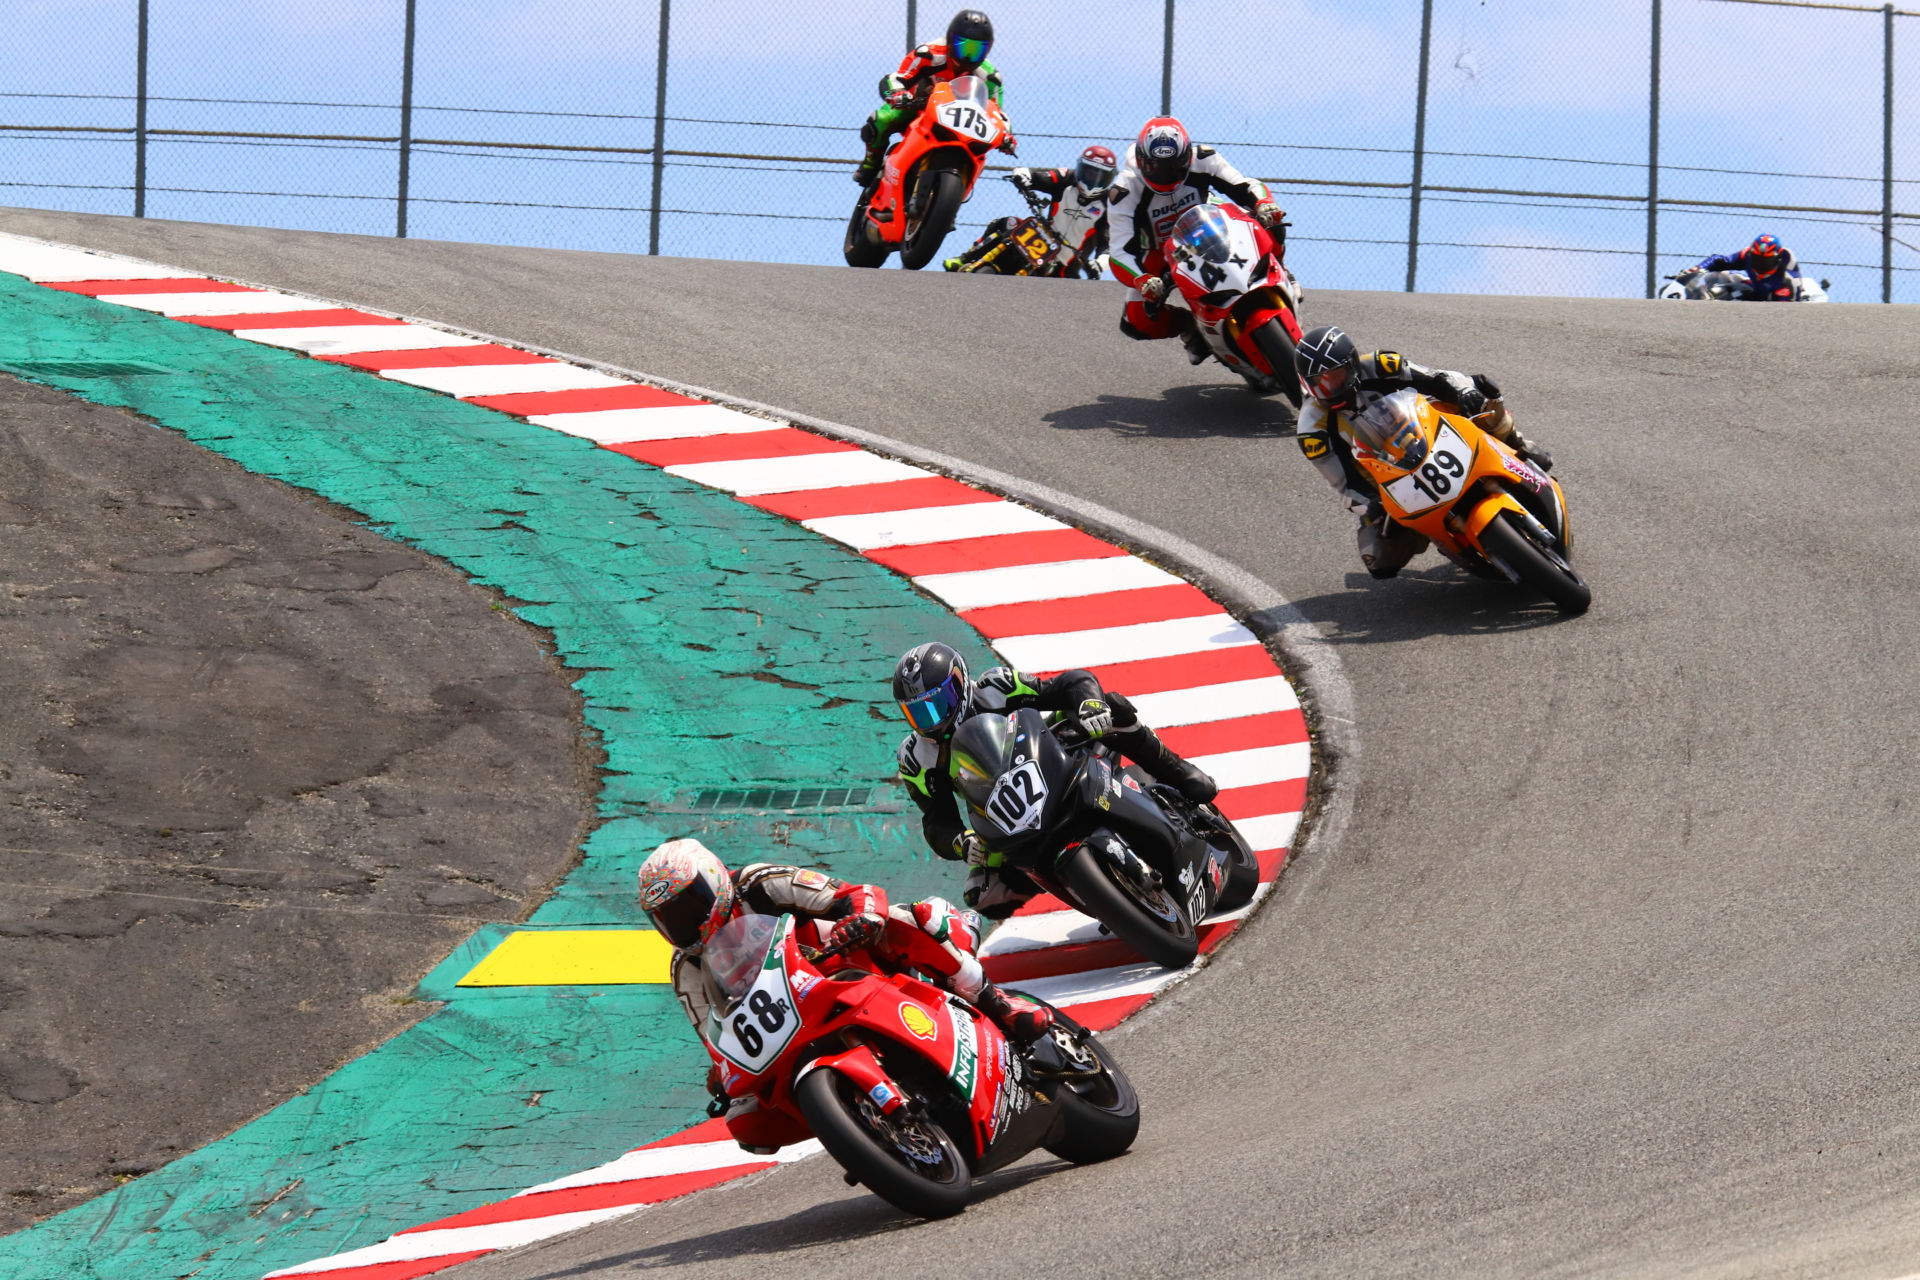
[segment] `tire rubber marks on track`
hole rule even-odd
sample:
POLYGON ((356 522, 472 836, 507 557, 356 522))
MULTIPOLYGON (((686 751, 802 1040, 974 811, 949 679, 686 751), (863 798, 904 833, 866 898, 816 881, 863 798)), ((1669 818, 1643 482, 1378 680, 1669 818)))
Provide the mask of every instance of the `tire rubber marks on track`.
MULTIPOLYGON (((1040 673, 1082 666, 1132 697, 1144 719, 1220 781, 1220 804, 1262 857, 1264 893, 1283 862, 1300 818, 1310 757, 1304 721, 1293 691, 1255 636, 1182 579, 1056 519, 926 470, 821 435, 604 373, 424 324, 1 234, 0 268, 54 288, 231 332, 238 338, 291 349, 522 417, 783 515, 908 577, 977 627, 1009 663, 1040 673)), ((711 1121, 591 1169, 355 1250, 274 1273, 346 1280, 401 1280, 637 1211, 653 1203, 811 1154, 811 1142, 767 1158, 745 1154, 711 1121)), ((1096 1030, 1112 1026, 1182 976, 1137 961, 1086 917, 1041 897, 996 931, 982 950, 987 972, 1070 1010, 1096 1030)), ((1202 948, 1216 946, 1246 912, 1203 923, 1202 948)))

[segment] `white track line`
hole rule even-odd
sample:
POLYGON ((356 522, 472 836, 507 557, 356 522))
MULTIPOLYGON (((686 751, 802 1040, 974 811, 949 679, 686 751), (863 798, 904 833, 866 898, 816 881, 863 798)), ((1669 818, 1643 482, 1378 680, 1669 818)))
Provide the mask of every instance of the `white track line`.
POLYGON ((410 324, 348 324, 302 327, 239 329, 232 332, 235 337, 261 344, 298 350, 317 356, 478 346, 487 345, 478 339, 452 334, 429 326, 410 324))
POLYGON ((157 312, 170 317, 264 314, 315 310, 312 300, 291 295, 261 291, 241 292, 202 292, 155 294, 97 295, 97 300, 134 309, 157 312))
POLYGON ((1188 725, 1297 709, 1300 703, 1289 682, 1281 675, 1213 684, 1131 697, 1141 721, 1160 727, 1188 725))
POLYGON ((816 518, 800 522, 808 529, 862 551, 895 546, 918 545, 990 536, 1067 528, 1067 525, 1024 506, 1003 502, 971 503, 886 512, 816 518))
POLYGON ((823 1149, 817 1140, 809 1140, 784 1148, 770 1156, 757 1156, 744 1152, 734 1140, 636 1149, 603 1165, 529 1188, 516 1194, 521 1197, 546 1192, 735 1167, 745 1164, 786 1163, 805 1158, 823 1149))
POLYGON ((712 404, 692 404, 643 408, 604 410, 535 415, 530 422, 605 445, 746 433, 776 429, 780 424, 712 404))
POLYGON ((916 577, 916 584, 957 610, 1107 593, 1115 591, 1180 584, 1183 580, 1132 555, 1058 562, 916 577))
POLYGON ((1306 777, 1310 769, 1311 757, 1309 743, 1303 742, 1256 748, 1194 757, 1191 762, 1212 776, 1222 790, 1251 786, 1306 777))
POLYGON ((1256 637, 1223 611, 1194 617, 1081 631, 1013 637, 996 640, 993 646, 1020 670, 1052 671, 1187 654, 1232 647, 1259 644, 1256 637))
POLYGON ((462 398, 477 398, 511 394, 609 388, 630 385, 624 380, 599 372, 557 362, 543 361, 539 363, 523 363, 386 370, 379 375, 384 378, 462 398))
POLYGON ((862 451, 844 451, 821 454, 670 466, 666 472, 703 485, 746 496, 877 483, 931 476, 930 472, 862 451))

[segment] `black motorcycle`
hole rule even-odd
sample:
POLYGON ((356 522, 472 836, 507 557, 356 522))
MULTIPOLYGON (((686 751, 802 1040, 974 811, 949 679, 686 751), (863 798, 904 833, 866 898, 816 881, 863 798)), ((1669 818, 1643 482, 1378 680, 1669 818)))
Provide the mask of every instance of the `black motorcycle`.
POLYGON ((1212 912, 1234 910, 1250 901, 1259 885, 1259 862, 1245 840, 1212 804, 1192 804, 1171 786, 1138 780, 1071 719, 1052 726, 1036 709, 971 716, 955 733, 951 749, 955 784, 969 810, 972 827, 990 853, 1102 925, 1142 955, 1168 968, 1184 967, 1198 955, 1198 923, 1212 912))
POLYGON ((1058 277, 1081 275, 1097 280, 1103 271, 1098 261, 1083 258, 1059 236, 1047 215, 1052 199, 1040 191, 1022 190, 1021 194, 1031 210, 1030 215, 1009 227, 992 229, 959 261, 961 265, 948 267, 954 272, 1058 277))

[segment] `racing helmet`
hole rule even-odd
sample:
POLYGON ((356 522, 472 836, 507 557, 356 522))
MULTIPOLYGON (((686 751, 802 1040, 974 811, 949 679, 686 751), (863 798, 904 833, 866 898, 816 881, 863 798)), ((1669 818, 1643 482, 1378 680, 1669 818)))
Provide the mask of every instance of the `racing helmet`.
POLYGON ((1357 349, 1349 336, 1336 326, 1322 326, 1305 332, 1295 350, 1295 364, 1298 375, 1318 401, 1329 404, 1336 403, 1349 395, 1358 370, 1359 357, 1357 349))
POLYGON ((976 70, 986 59, 994 38, 992 23, 984 12, 968 8, 956 14, 949 24, 946 36, 946 48, 949 61, 959 72, 966 73, 976 70))
POLYGON ((957 725, 972 698, 974 690, 964 658, 951 646, 937 642, 929 642, 912 649, 899 660, 893 678, 893 694, 903 714, 916 733, 926 737, 946 738, 957 725))
POLYGON ((1089 201, 1099 198, 1113 184, 1118 168, 1116 157, 1109 148, 1098 144, 1086 147, 1076 162, 1075 181, 1083 199, 1089 201))
POLYGON ((1776 236, 1771 234, 1762 234, 1755 239, 1747 249, 1744 256, 1749 272, 1756 278, 1773 276, 1783 269, 1785 262, 1785 252, 1776 236))
POLYGON ((737 896, 731 875, 720 859, 696 839, 684 838, 663 843, 644 862, 638 871, 639 901, 660 934, 674 947, 682 950, 703 944, 732 916, 737 896))
POLYGON ((1139 134, 1134 147, 1134 159, 1143 180, 1148 187, 1157 192, 1170 192, 1186 180, 1193 159, 1193 145, 1187 131, 1176 118, 1160 117, 1148 121, 1139 134))

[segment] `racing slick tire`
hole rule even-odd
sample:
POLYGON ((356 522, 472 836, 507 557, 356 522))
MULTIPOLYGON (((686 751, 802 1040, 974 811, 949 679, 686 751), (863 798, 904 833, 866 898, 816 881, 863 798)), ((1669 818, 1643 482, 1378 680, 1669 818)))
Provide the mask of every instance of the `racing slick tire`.
MULTIPOLYGON (((1051 1006, 1053 1021, 1052 1035, 1065 1038, 1097 1061, 1102 1071, 1095 1077, 1062 1082, 1060 1097, 1064 1123, 1060 1137, 1045 1146, 1050 1153, 1076 1164, 1093 1163, 1117 1157, 1129 1149, 1137 1135, 1140 1122, 1138 1098, 1127 1076, 1099 1039, 1067 1015, 1051 1006)), ((1079 1056, 1062 1044, 1069 1056, 1079 1056)))
POLYGON ((1591 602, 1591 588, 1565 561, 1541 548, 1517 527, 1510 512, 1503 512, 1491 520, 1481 533, 1479 540, 1483 551, 1501 560, 1519 576, 1522 582, 1547 596, 1564 614, 1577 615, 1586 612, 1591 602))
POLYGON ((898 1209, 925 1218, 950 1217, 965 1210, 970 1196, 971 1171, 947 1131, 929 1118, 909 1116, 904 1109, 887 1118, 859 1087, 839 1072, 824 1066, 804 1076, 793 1088, 795 1099, 815 1136, 847 1173, 898 1209))
POLYGON ((848 224, 843 245, 843 255, 848 266, 859 268, 877 268, 883 265, 891 249, 875 235, 866 214, 874 190, 870 186, 857 202, 848 224))
POLYGON ((1058 870, 1063 879, 1092 916, 1110 929, 1115 937, 1151 961, 1173 970, 1191 964, 1198 953, 1198 933, 1181 900, 1164 887, 1124 886, 1118 881, 1122 873, 1083 845, 1069 853, 1058 870))
POLYGON ((1269 321, 1254 332, 1252 337, 1262 356, 1275 371, 1280 393, 1284 395, 1294 409, 1302 408, 1303 390, 1295 370, 1295 343, 1279 319, 1269 321))
POLYGON ((966 181, 959 173, 943 169, 924 174, 920 180, 930 187, 925 212, 920 222, 905 239, 900 250, 901 267, 918 271, 934 258, 945 238, 952 229, 960 207, 966 195, 966 181))

